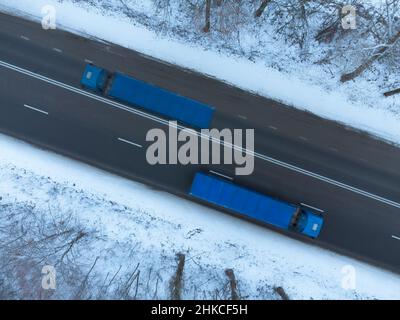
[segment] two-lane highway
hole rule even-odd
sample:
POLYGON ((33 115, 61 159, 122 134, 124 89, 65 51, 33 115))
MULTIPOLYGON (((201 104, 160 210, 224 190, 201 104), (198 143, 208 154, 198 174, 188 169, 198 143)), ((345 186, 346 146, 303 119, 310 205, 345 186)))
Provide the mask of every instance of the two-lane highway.
POLYGON ((9 134, 117 173, 158 187, 184 197, 197 170, 211 170, 257 190, 294 202, 300 202, 324 211, 326 222, 319 239, 315 241, 299 238, 400 272, 400 218, 400 175, 399 170, 400 150, 388 144, 303 112, 286 107, 267 99, 251 94, 197 74, 188 72, 116 46, 88 40, 60 31, 43 31, 38 24, 0 14, 0 130, 9 134), (254 128, 256 143, 255 172, 249 176, 234 176, 234 167, 227 165, 188 165, 149 165, 144 157, 148 143, 145 138, 148 130, 157 127, 167 130, 166 120, 80 89, 79 82, 86 61, 91 61, 110 70, 119 70, 217 107, 213 127, 220 128, 254 128))

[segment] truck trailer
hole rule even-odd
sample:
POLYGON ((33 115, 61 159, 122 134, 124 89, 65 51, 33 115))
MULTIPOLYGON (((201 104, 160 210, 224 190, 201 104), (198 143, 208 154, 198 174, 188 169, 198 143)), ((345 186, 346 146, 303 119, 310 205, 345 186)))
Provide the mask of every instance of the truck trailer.
POLYGON ((214 108, 210 106, 191 99, 166 90, 118 72, 112 73, 104 69, 87 63, 80 82, 82 87, 84 88, 133 106, 153 113, 158 114, 171 120, 176 120, 192 127, 201 129, 205 129, 210 127, 214 111, 214 108))
POLYGON ((287 230, 302 234, 312 238, 317 238, 321 230, 323 223, 323 219, 322 215, 312 212, 300 206, 285 202, 249 189, 222 178, 200 172, 197 172, 195 176, 188 194, 200 200, 228 210, 239 215, 264 224, 272 225, 281 229, 287 230))

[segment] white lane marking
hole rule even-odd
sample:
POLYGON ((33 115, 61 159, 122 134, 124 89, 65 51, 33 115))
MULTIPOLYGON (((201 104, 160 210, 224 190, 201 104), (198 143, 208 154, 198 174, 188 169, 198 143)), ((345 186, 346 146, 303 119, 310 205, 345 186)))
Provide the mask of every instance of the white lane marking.
POLYGON ((53 51, 55 51, 59 53, 62 53, 62 50, 58 48, 53 48, 53 51))
POLYGON ((19 36, 22 37, 20 38, 27 41, 31 40, 29 38, 23 35, 19 36))
POLYGON ((209 172, 214 174, 225 178, 231 180, 233 180, 233 178, 229 176, 223 174, 212 170, 209 170, 209 172))
POLYGON ((391 237, 397 240, 400 240, 400 237, 398 237, 394 235, 391 236, 391 237))
POLYGON ((118 138, 119 141, 132 145, 136 146, 137 147, 142 148, 143 146, 141 145, 128 140, 126 140, 122 138, 118 138))
POLYGON ((49 113, 45 111, 31 106, 26 104, 24 104, 24 108, 25 107, 29 109, 33 110, 37 112, 44 113, 42 114, 48 115, 49 113))
POLYGON ((299 140, 300 139, 304 141, 308 141, 308 138, 307 138, 303 136, 299 136, 299 140))
POLYGON ((302 206, 307 207, 311 209, 315 210, 322 213, 325 212, 324 210, 311 206, 304 203, 301 203, 302 206))
POLYGON ((111 47, 110 46, 106 46, 106 47, 100 50, 105 51, 106 51, 112 54, 117 55, 121 57, 125 57, 124 55, 119 53, 112 50, 111 51, 111 47))
POLYGON ((329 149, 334 152, 338 152, 338 149, 333 147, 330 147, 329 149))
POLYGON ((277 130, 277 127, 271 125, 267 127, 269 127, 269 128, 273 130, 277 130))
POLYGON ((93 64, 93 61, 85 58, 84 60, 86 63, 93 64))
MULTIPOLYGON (((244 152, 255 157, 260 159, 313 178, 352 192, 374 200, 400 209, 400 203, 388 199, 368 192, 313 172, 301 168, 296 166, 259 153, 233 145, 212 137, 203 133, 195 132, 193 133, 204 139, 209 139, 213 142, 221 144, 224 143, 224 145, 240 152, 244 152)), ((107 105, 118 108, 137 115, 168 126, 169 124, 168 120, 163 119, 153 115, 133 108, 92 93, 77 88, 49 78, 35 73, 0 60, 0 65, 6 68, 37 79, 50 84, 63 88, 67 90, 98 101, 102 102, 107 105)), ((182 129, 187 128, 178 124, 177 128, 182 129)))
POLYGON ((243 115, 238 115, 238 117, 244 120, 247 120, 247 117, 243 115))

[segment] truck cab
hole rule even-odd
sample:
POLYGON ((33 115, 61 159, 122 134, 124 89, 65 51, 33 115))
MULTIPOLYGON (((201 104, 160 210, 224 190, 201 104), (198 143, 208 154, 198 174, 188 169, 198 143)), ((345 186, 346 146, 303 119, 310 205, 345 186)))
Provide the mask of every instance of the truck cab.
POLYGON ((304 209, 298 206, 296 213, 294 214, 293 221, 291 225, 293 230, 308 236, 312 238, 317 238, 321 230, 323 222, 323 217, 320 215, 304 209))
POLYGON ((104 69, 95 66, 91 64, 87 64, 84 71, 80 82, 82 87, 96 92, 99 93, 103 93, 106 86, 107 80, 109 76, 109 73, 104 69))

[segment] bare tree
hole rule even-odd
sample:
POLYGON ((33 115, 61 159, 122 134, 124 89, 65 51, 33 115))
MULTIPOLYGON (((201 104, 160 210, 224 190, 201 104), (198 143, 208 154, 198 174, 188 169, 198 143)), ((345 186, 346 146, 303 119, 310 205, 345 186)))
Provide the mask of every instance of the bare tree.
POLYGON ((392 90, 384 93, 384 96, 387 97, 392 96, 396 94, 399 94, 400 92, 400 88, 394 90, 392 90))
POLYGON ((210 30, 210 26, 211 8, 211 0, 204 0, 206 1, 205 16, 205 25, 203 29, 203 32, 208 33, 210 30))
POLYGON ((290 300, 289 296, 287 294, 283 288, 279 286, 280 287, 274 287, 274 291, 280 296, 282 300, 290 300))
POLYGON ((341 82, 346 82, 354 79, 364 72, 367 68, 368 68, 378 59, 385 55, 385 54, 388 50, 389 49, 393 47, 400 38, 400 31, 398 31, 397 34, 390 39, 386 44, 378 46, 378 47, 382 47, 380 49, 369 58, 365 61, 353 71, 349 73, 341 75, 341 82))
POLYGON ((273 15, 271 21, 275 26, 277 33, 281 34, 285 40, 293 44, 300 46, 300 48, 304 48, 309 32, 309 19, 316 13, 313 9, 311 0, 282 0, 276 7, 273 15))
POLYGON ((262 2, 258 8, 255 13, 255 17, 260 17, 263 13, 268 5, 272 0, 262 0, 262 2))
POLYGON ((240 298, 237 289, 237 282, 234 273, 233 269, 227 269, 226 268, 225 273, 228 278, 231 292, 231 299, 234 300, 240 300, 240 298))
POLYGON ((183 284, 183 273, 185 262, 185 255, 181 253, 177 253, 178 263, 176 271, 176 272, 173 277, 172 277, 170 286, 171 288, 171 299, 174 300, 181 300, 181 296, 183 284))

